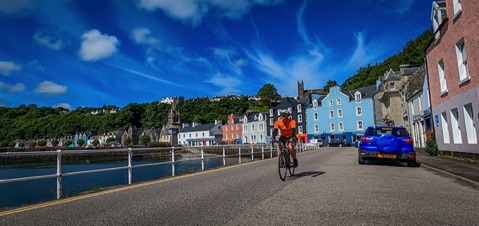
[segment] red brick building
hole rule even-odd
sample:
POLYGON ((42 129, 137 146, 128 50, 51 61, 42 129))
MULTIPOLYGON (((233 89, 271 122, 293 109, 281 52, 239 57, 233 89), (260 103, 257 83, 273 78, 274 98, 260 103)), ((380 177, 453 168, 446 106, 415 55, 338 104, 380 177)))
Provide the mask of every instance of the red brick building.
POLYGON ((430 96, 435 132, 439 150, 472 153, 479 153, 478 138, 479 114, 479 37, 477 29, 479 25, 479 5, 477 1, 469 0, 446 0, 433 2, 431 19, 433 23, 434 35, 426 50, 427 72, 430 96))
POLYGON ((224 125, 222 127, 222 131, 223 135, 222 140, 224 144, 241 144, 241 140, 243 133, 242 134, 243 128, 243 116, 236 116, 232 114, 231 114, 229 115, 228 116, 228 122, 224 125))

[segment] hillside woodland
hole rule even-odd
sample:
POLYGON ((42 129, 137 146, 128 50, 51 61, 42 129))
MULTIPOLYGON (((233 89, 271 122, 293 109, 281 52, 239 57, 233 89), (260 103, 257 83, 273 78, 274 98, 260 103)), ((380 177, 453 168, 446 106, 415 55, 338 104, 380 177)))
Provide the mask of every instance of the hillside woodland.
MULTIPOLYGON (((119 108, 115 106, 105 106, 98 108, 80 107, 73 111, 63 108, 39 107, 34 104, 24 105, 14 108, 0 107, 0 146, 4 147, 13 146, 16 139, 35 139, 56 138, 74 134, 78 132, 86 132, 95 131, 100 134, 107 130, 114 130, 125 129, 132 125, 140 129, 153 128, 160 129, 166 124, 170 105, 155 101, 150 103, 131 103, 114 113, 103 113, 119 108), (96 114, 91 113, 96 111, 103 112, 96 114)), ((266 112, 272 100, 278 100, 280 96, 274 86, 266 83, 258 92, 257 96, 261 100, 255 100, 246 96, 229 96, 216 100, 209 98, 197 98, 185 100, 183 96, 178 98, 178 108, 180 112, 181 122, 190 122, 210 123, 217 119, 225 122, 229 114, 243 115, 249 110, 266 112)), ((389 69, 398 70, 401 64, 421 65, 424 61, 424 54, 426 46, 432 37, 432 30, 427 30, 417 38, 407 43, 402 52, 387 58, 381 63, 359 68, 357 72, 349 78, 341 85, 343 90, 349 90, 371 85, 389 69)), ((337 81, 328 81, 323 89, 327 90, 332 86, 338 85, 337 81)))

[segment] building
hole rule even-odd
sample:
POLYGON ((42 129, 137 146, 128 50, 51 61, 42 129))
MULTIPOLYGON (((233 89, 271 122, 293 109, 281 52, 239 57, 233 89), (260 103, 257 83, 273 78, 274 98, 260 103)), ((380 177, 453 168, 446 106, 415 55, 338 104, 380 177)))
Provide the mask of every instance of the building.
POLYGON ((205 124, 193 123, 191 127, 187 124, 184 124, 182 129, 179 130, 178 137, 178 145, 197 147, 198 146, 205 146, 218 145, 222 143, 222 124, 221 120, 215 120, 215 124, 205 124))
POLYGON ((265 114, 267 113, 252 112, 248 112, 247 115, 243 116, 242 143, 261 144, 265 144, 270 142, 267 135, 267 120, 265 114))
POLYGON ((243 123, 244 117, 242 116, 235 116, 234 114, 230 114, 229 116, 228 114, 228 120, 226 124, 222 126, 222 140, 223 144, 240 144, 242 143, 242 139, 243 123))
MULTIPOLYGON (((296 130, 298 142, 301 143, 306 143, 308 138, 306 135, 306 113, 305 109, 309 104, 309 99, 303 99, 297 100, 293 98, 285 97, 286 98, 281 98, 280 102, 271 103, 271 107, 266 115, 267 127, 267 136, 270 138, 272 134, 274 126, 274 122, 279 118, 279 112, 282 110, 289 110, 291 113, 291 117, 296 120, 297 126, 297 130, 296 130)), ((269 139, 267 139, 266 143, 269 143, 269 139)))
POLYGON ((312 103, 306 110, 308 139, 323 139, 325 145, 334 142, 345 141, 352 143, 356 141, 358 136, 362 135, 367 126, 374 125, 373 102, 373 98, 376 94, 378 88, 375 85, 343 92, 339 86, 331 87, 329 92, 326 96, 322 96, 317 99, 314 99, 312 103))
POLYGON ((377 81, 378 91, 374 98, 374 108, 375 106, 374 119, 375 125, 387 125, 404 126, 409 132, 408 116, 406 98, 404 88, 415 72, 419 70, 420 67, 408 65, 400 65, 398 72, 391 69, 388 71, 377 81))
POLYGON ((425 64, 416 73, 408 83, 405 88, 406 96, 406 100, 408 108, 408 117, 410 128, 410 134, 413 138, 415 147, 424 148, 426 143, 426 131, 432 128, 432 121, 430 104, 429 97, 429 93, 427 76, 425 72, 425 64))
POLYGON ((159 142, 167 143, 171 145, 175 145, 178 144, 178 135, 177 137, 178 132, 181 127, 181 122, 180 113, 177 105, 176 98, 173 98, 171 102, 170 101, 171 105, 168 115, 167 125, 163 126, 160 132, 159 139, 154 142, 160 141, 159 142))
POLYGON ((479 37, 475 28, 479 27, 479 6, 476 1, 445 0, 432 2, 432 13, 431 17, 434 35, 426 49, 427 73, 429 84, 430 98, 435 131, 435 135, 439 150, 456 152, 479 153, 478 143, 479 105, 479 37))

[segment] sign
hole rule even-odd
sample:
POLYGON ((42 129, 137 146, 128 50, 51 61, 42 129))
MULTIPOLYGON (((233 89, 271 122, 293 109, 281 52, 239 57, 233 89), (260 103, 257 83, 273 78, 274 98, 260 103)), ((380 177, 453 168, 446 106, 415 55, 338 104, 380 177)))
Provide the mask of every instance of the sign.
POLYGON ((439 124, 439 115, 436 114, 434 118, 435 118, 435 123, 438 128, 439 124))
POLYGON ((423 112, 423 117, 431 116, 431 110, 429 107, 427 110, 426 108, 423 112))

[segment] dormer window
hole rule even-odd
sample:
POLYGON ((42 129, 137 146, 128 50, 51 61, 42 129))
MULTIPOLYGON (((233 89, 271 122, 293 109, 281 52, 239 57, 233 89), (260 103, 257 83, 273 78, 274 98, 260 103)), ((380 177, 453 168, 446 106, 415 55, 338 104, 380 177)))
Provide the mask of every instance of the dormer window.
POLYGON ((317 108, 318 106, 318 101, 317 100, 313 100, 313 108, 317 108))
POLYGON ((360 102, 362 98, 362 96, 360 92, 358 90, 355 94, 355 100, 356 102, 360 102))

